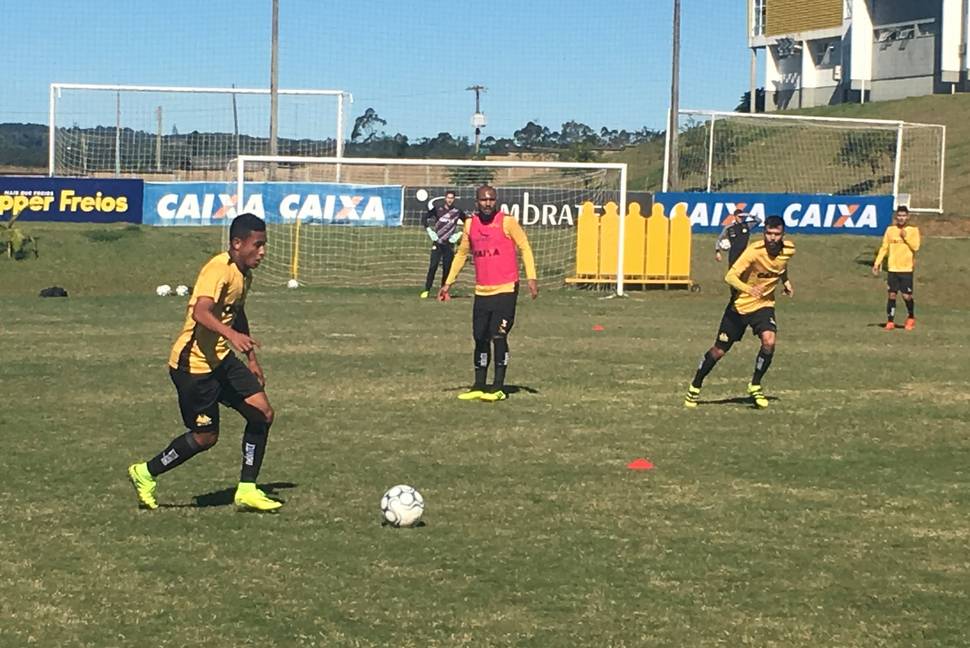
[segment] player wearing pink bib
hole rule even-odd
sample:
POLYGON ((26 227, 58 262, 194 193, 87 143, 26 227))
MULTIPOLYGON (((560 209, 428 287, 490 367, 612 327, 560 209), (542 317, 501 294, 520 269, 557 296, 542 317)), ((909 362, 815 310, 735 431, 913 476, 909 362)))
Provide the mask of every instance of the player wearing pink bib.
POLYGON ((464 223, 464 232, 450 272, 438 295, 439 300, 448 300, 450 287, 455 281, 471 252, 475 270, 475 294, 473 310, 474 367, 475 379, 473 386, 458 397, 463 400, 499 401, 507 398, 504 382, 509 360, 508 336, 514 322, 519 282, 517 250, 521 254, 530 294, 533 300, 538 294, 534 257, 529 242, 521 226, 509 215, 496 210, 497 191, 489 185, 484 185, 476 191, 477 209, 464 223), (486 384, 488 368, 493 351, 495 360, 494 381, 490 388, 486 384))

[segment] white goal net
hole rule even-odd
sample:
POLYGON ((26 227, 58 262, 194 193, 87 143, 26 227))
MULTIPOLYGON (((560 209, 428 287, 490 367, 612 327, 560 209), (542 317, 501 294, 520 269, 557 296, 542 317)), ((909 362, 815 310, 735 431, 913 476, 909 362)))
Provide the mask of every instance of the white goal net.
MULTIPOLYGON (((525 230, 534 253, 540 283, 545 287, 564 286, 564 279, 576 271, 576 224, 581 206, 588 201, 599 214, 610 201, 625 211, 626 165, 542 162, 241 156, 234 165, 236 179, 226 190, 235 194, 235 213, 254 212, 268 222, 268 251, 260 269, 261 280, 280 287, 295 278, 302 286, 363 286, 422 290, 429 267, 432 242, 425 230, 425 214, 451 190, 457 193, 457 205, 468 214, 475 210, 475 189, 486 182, 497 189, 499 207, 517 219, 525 230)), ((474 273, 466 266, 456 288, 470 290, 474 273)), ((437 289, 442 279, 439 268, 432 288, 437 289)), ((618 291, 622 293, 622 275, 618 280, 618 291)), ((622 231, 619 243, 622 265, 622 231)))
MULTIPOLYGON (((243 154, 265 155, 270 153, 271 94, 269 89, 77 84, 55 83, 50 86, 49 113, 49 174, 71 176, 136 176, 151 181, 180 180, 224 180, 229 161, 243 154)), ((339 90, 308 90, 279 89, 277 154, 315 156, 343 156, 345 114, 351 101, 350 94, 339 90)))
POLYGON ((665 191, 750 192, 855 195, 893 195, 899 204, 906 204, 915 211, 942 212, 945 141, 945 126, 894 121, 680 110, 676 149, 677 169, 674 175, 668 161, 665 171, 665 191))

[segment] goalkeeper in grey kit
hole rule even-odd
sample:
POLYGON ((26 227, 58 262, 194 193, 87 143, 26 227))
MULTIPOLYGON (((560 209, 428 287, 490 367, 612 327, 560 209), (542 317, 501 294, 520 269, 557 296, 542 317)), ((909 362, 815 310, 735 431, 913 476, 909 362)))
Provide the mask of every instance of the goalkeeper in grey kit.
POLYGON ((455 191, 450 190, 445 193, 443 202, 430 208, 424 219, 427 234, 433 243, 430 255, 430 263, 423 292, 419 295, 423 299, 428 298, 438 266, 442 266, 441 282, 442 286, 450 271, 455 252, 453 244, 460 240, 463 232, 463 224, 466 214, 455 204, 456 196, 455 191))

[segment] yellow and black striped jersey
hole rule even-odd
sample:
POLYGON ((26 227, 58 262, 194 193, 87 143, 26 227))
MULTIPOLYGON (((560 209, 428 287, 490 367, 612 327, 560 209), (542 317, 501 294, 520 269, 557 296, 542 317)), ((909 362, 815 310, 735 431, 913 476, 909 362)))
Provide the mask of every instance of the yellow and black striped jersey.
POLYGON ((763 240, 750 245, 730 268, 725 277, 725 281, 740 292, 733 299, 734 308, 738 313, 747 314, 762 308, 773 306, 775 301, 775 290, 785 274, 789 260, 795 253, 795 244, 791 241, 784 238, 781 252, 775 258, 769 255, 763 240), (755 286, 760 287, 763 294, 759 297, 755 297, 746 291, 755 286))
POLYGON ((210 297, 216 304, 215 314, 223 324, 231 327, 236 316, 244 307, 245 298, 252 281, 251 273, 243 274, 226 251, 210 259, 202 269, 195 283, 192 295, 188 303, 186 315, 182 329, 172 348, 169 360, 170 367, 184 370, 194 374, 208 373, 214 370, 231 351, 228 341, 222 336, 196 323, 193 317, 194 306, 201 297, 210 297))
POLYGON ((878 267, 888 252, 888 271, 893 272, 910 272, 914 271, 915 253, 919 250, 921 241, 919 228, 909 225, 901 228, 896 225, 890 225, 884 234, 874 265, 878 267))

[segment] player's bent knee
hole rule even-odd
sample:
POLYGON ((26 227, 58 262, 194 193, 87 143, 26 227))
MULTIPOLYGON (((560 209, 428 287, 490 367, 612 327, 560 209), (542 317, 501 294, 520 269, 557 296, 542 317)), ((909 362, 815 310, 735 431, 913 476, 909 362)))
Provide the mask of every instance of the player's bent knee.
POLYGON ((192 432, 191 436, 197 446, 199 451, 204 451, 209 449, 217 443, 219 438, 219 430, 206 429, 208 430, 197 430, 192 432))
POLYGON ((734 343, 732 340, 724 341, 718 340, 709 350, 709 352, 714 359, 718 360, 724 356, 730 349, 734 343))

